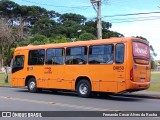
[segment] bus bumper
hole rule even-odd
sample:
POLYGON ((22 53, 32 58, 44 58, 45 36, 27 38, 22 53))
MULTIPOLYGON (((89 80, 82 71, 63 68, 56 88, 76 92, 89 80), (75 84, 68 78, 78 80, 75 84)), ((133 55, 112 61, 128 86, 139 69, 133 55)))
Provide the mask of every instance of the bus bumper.
POLYGON ((131 92, 136 91, 148 89, 150 86, 150 82, 144 82, 146 83, 138 82, 130 82, 132 83, 128 84, 127 91, 131 92))

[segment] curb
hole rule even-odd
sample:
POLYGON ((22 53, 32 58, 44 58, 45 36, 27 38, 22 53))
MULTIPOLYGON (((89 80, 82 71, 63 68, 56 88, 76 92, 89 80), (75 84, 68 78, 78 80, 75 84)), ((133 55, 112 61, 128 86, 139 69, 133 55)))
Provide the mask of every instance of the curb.
POLYGON ((11 86, 0 86, 1 87, 12 88, 11 86))
POLYGON ((155 99, 160 99, 160 95, 150 94, 138 94, 132 93, 134 94, 129 94, 125 93, 127 94, 117 94, 114 96, 120 96, 131 97, 142 98, 155 99))

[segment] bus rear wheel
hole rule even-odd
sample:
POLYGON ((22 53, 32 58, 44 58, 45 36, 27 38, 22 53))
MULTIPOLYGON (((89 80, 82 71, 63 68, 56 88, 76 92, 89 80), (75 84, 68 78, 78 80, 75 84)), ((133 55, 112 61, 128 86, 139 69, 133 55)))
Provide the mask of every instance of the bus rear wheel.
POLYGON ((91 96, 91 85, 90 84, 87 80, 83 79, 84 80, 80 80, 77 84, 77 85, 76 89, 79 96, 82 97, 86 98, 91 96))
POLYGON ((28 87, 28 91, 32 93, 34 93, 38 91, 36 82, 35 78, 31 78, 28 82, 27 87, 28 87))

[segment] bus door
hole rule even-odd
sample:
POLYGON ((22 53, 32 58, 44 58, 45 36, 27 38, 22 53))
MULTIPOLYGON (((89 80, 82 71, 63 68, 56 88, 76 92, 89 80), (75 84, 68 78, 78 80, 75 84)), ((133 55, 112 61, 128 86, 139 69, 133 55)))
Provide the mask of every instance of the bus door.
POLYGON ((89 73, 88 71, 89 76, 91 76, 92 82, 93 85, 91 86, 93 87, 92 89, 93 91, 108 92, 116 92, 117 90, 117 83, 114 77, 115 77, 114 70, 113 71, 114 59, 114 44, 103 44, 101 45, 93 45, 89 47, 88 66, 89 73))
POLYGON ((126 55, 125 53, 126 47, 125 43, 119 43, 115 45, 115 64, 113 66, 114 73, 115 75, 115 80, 117 81, 117 85, 118 89, 117 87, 117 92, 120 92, 126 89, 125 73, 126 71, 126 55))
POLYGON ((27 71, 28 73, 26 74, 31 75, 33 75, 36 79, 37 83, 37 87, 40 88, 47 88, 48 86, 48 81, 45 76, 44 73, 44 64, 45 50, 43 49, 38 49, 36 50, 30 50, 29 53, 28 64, 27 71))
POLYGON ((12 65, 12 72, 11 70, 12 74, 11 78, 12 80, 12 84, 11 82, 12 86, 25 86, 25 71, 24 73, 25 63, 24 65, 25 60, 24 51, 22 54, 20 51, 16 51, 18 52, 15 52, 12 65))
POLYGON ((132 42, 133 50, 133 55, 134 63, 133 67, 131 71, 131 76, 132 78, 130 79, 136 82, 149 82, 150 80, 150 66, 149 62, 150 54, 149 46, 146 44, 138 41, 134 41, 132 42))

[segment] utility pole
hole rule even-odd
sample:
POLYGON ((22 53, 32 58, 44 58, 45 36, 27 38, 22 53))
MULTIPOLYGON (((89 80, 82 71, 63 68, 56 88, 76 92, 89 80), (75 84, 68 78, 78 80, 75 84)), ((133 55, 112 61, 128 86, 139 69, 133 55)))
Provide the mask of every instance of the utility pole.
POLYGON ((101 14, 101 0, 90 0, 93 6, 93 7, 97 13, 97 37, 98 39, 102 39, 102 27, 101 14))

